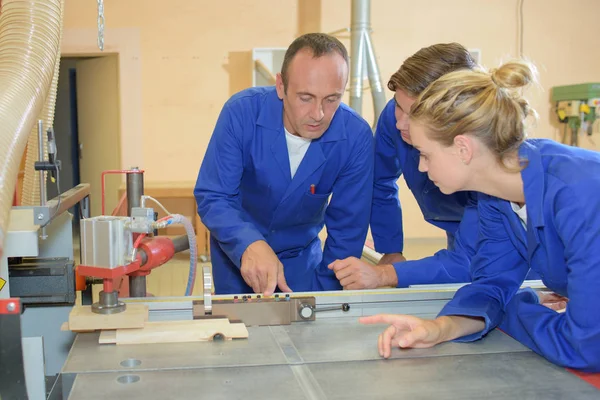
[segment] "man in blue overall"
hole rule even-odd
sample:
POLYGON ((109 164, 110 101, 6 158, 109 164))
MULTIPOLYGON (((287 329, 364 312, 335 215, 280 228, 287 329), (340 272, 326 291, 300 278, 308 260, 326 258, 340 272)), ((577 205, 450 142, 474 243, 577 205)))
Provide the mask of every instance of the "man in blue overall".
MULTIPOLYGON (((467 191, 457 192, 449 195, 442 193, 426 173, 419 171, 420 152, 413 146, 410 133, 409 115, 412 105, 423 91, 438 78, 457 70, 472 70, 477 66, 467 49, 457 43, 442 43, 423 48, 405 60, 399 70, 392 75, 387 86, 394 93, 394 97, 387 105, 379 117, 375 135, 375 156, 373 201, 370 224, 376 251, 384 254, 377 266, 372 266, 354 257, 336 261, 330 266, 345 289, 369 289, 386 286, 401 287, 422 284, 471 283, 471 260, 477 249, 479 228, 476 193, 467 191), (424 259, 407 261, 403 254, 404 237, 401 205, 399 201, 397 181, 402 174, 426 221, 446 232, 448 247, 424 259)), ((527 279, 540 279, 536 272, 532 272, 527 279)))
POLYGON ((301 36, 291 44, 285 55, 281 71, 276 78, 276 86, 246 89, 230 98, 222 109, 200 170, 194 192, 200 217, 211 233, 211 254, 216 294, 249 293, 273 294, 277 287, 282 291, 335 290, 341 287, 333 272, 326 267, 336 259, 361 256, 370 218, 373 175, 373 139, 370 127, 363 119, 341 101, 348 80, 348 57, 346 48, 336 39, 328 35, 315 33, 301 36), (325 224, 328 233, 323 250, 318 235, 325 224))

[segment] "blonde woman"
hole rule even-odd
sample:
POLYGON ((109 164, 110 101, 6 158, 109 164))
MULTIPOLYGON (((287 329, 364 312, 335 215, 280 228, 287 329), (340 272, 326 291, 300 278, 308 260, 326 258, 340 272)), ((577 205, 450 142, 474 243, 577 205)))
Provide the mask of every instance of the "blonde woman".
POLYGON ((525 345, 555 364, 592 372, 600 371, 600 248, 600 153, 562 145, 550 140, 526 140, 525 119, 534 112, 516 90, 535 80, 535 67, 523 62, 510 62, 491 72, 459 71, 444 76, 427 88, 412 106, 410 116, 412 143, 420 152, 419 170, 426 173, 442 192, 448 194, 466 190, 481 192, 478 201, 480 240, 471 265, 472 283, 460 289, 435 320, 426 320, 404 315, 380 315, 362 318, 359 322, 392 324, 379 336, 379 352, 384 357, 390 356, 392 346, 426 348, 449 340, 476 341, 497 325, 525 345), (517 292, 530 268, 538 273, 546 286, 569 300, 564 314, 540 305, 538 296, 530 291, 517 292))

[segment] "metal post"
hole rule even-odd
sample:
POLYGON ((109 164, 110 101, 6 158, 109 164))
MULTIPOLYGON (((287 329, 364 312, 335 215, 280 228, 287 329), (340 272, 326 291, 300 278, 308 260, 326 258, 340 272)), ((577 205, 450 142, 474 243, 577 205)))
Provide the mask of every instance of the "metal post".
MULTIPOLYGON (((44 144, 43 137, 44 139, 43 121, 38 119, 38 157, 40 162, 43 162, 45 158, 44 151, 44 144)), ((40 177, 39 176, 40 196, 40 206, 45 206, 47 201, 47 197, 45 175, 45 171, 39 171, 40 177)), ((40 239, 44 240, 47 238, 46 228, 44 225, 41 229, 40 239)))
POLYGON ((90 205, 90 200, 89 196, 87 196, 83 198, 80 206, 82 210, 82 214, 83 218, 90 218, 91 214, 90 205))
POLYGON ((368 29, 370 14, 370 0, 352 0, 351 17, 351 63, 350 74, 351 78, 350 83, 350 107, 360 114, 362 114, 362 102, 363 76, 365 61, 365 47, 364 34, 368 29))
MULTIPOLYGON (((84 197, 79 204, 81 215, 82 218, 85 219, 90 218, 91 214, 90 203, 90 199, 89 195, 85 197, 84 197)), ((82 247, 80 244, 79 249, 80 260, 84 259, 83 258, 82 247)), ((81 220, 80 223, 81 225, 81 220)), ((81 236, 81 231, 80 234, 81 236)))
POLYGON ((146 297, 146 276, 129 276, 129 285, 130 297, 146 297))
MULTIPOLYGON (((131 209, 134 207, 141 207, 141 197, 144 193, 143 173, 126 173, 126 188, 127 192, 128 212, 127 216, 131 216, 131 209)), ((134 171, 139 170, 136 166, 130 169, 134 171)))
MULTIPOLYGON (((131 209, 134 207, 141 207, 141 197, 144 193, 144 188, 143 173, 127 173, 126 178, 127 201, 128 203, 128 216, 131 216, 131 209)), ((146 297, 146 276, 129 276, 129 287, 130 297, 146 297)), ((139 170, 135 166, 132 170, 139 170)))
POLYGON ((385 107, 386 101, 381 77, 374 49, 372 43, 369 30, 364 34, 367 68, 373 102, 374 110, 374 119, 373 126, 375 129, 379 116, 385 107))
POLYGON ((363 75, 367 74, 368 76, 373 99, 374 115, 373 127, 375 127, 379 116, 385 106, 386 102, 383 86, 370 34, 371 30, 370 15, 370 8, 371 4, 370 0, 352 0, 351 19, 351 34, 350 105, 357 113, 362 114, 362 105, 363 75))

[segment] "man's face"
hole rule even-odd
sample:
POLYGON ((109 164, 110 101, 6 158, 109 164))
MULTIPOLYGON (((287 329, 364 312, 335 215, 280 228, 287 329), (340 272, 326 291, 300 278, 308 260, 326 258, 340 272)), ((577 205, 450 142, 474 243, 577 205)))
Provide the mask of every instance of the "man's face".
POLYGON ((409 126, 409 115, 412 104, 417 100, 411 97, 410 97, 402 90, 398 89, 395 93, 394 98, 396 105, 395 110, 396 124, 396 128, 400 130, 402 139, 408 144, 412 145, 409 126))
POLYGON ((343 57, 336 53, 325 55, 318 58, 313 58, 312 51, 307 48, 298 52, 289 64, 287 73, 288 77, 287 93, 284 89, 281 75, 277 73, 276 87, 279 98, 283 100, 284 116, 284 126, 292 134, 308 139, 317 139, 322 136, 329 126, 340 103, 345 90, 348 76, 348 67, 343 57))

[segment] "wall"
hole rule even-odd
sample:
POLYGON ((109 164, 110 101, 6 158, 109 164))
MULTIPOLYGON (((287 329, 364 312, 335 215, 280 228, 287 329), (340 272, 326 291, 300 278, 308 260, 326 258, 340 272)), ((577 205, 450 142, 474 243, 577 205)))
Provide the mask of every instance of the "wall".
MULTIPOLYGON (((415 1, 373 0, 371 9, 372 37, 383 77, 390 77, 400 66, 402 61, 421 48, 435 43, 456 41, 468 48, 476 48, 482 51, 482 64, 489 68, 498 66, 502 62, 518 56, 517 13, 518 1, 498 0, 475 1, 471 0, 441 0, 415 1)), ((600 2, 595 0, 578 0, 570 2, 567 11, 562 2, 555 0, 525 0, 523 4, 523 54, 538 66, 540 75, 540 87, 527 90, 526 94, 539 115, 537 126, 530 134, 534 137, 558 138, 558 125, 555 121, 550 101, 551 87, 573 83, 600 82, 600 52, 592 49, 600 7, 600 2)), ((401 202, 404 209, 405 231, 406 237, 441 237, 441 231, 424 222, 417 205, 405 184, 400 181, 401 202)), ((322 2, 322 31, 330 32, 349 26, 350 15, 349 0, 327 0, 322 2)), ((596 146, 585 139, 581 140, 583 146, 600 150, 600 135, 594 135, 596 146)), ((372 104, 367 98, 362 106, 367 119, 372 118, 372 104)), ((391 99, 391 91, 386 96, 391 99)))
MULTIPOLYGON (((126 29, 139 33, 139 78, 140 105, 134 111, 142 122, 133 129, 122 129, 122 147, 137 154, 123 154, 124 168, 132 160, 146 168, 148 181, 194 181, 220 108, 230 93, 229 53, 244 52, 254 47, 286 47, 299 31, 320 26, 321 31, 328 32, 350 26, 350 0, 225 0, 217 1, 181 0, 164 1, 150 0, 105 0, 107 46, 116 38, 110 35, 111 30, 126 29), (127 137, 142 138, 142 147, 126 145, 127 137)), ((517 0, 430 0, 426 1, 372 0, 373 39, 383 77, 389 77, 400 65, 402 61, 420 48, 439 42, 458 41, 467 47, 481 49, 483 65, 492 66, 517 55, 517 0)), ((549 100, 551 86, 600 80, 600 52, 592 50, 600 4, 598 0, 575 0, 568 3, 557 0, 524 0, 524 54, 540 67, 540 88, 529 92, 532 103, 540 114, 540 121, 532 136, 553 137, 557 131, 549 100)), ((96 29, 96 1, 66 0, 65 31, 68 35, 93 34, 96 29)), ((406 188, 401 187, 407 237, 439 237, 442 233, 422 221, 422 217, 406 188)), ((369 113, 370 101, 364 101, 363 109, 367 118, 372 118, 369 113)))
MULTIPOLYGON (((141 119, 142 145, 122 145, 129 151, 141 151, 141 157, 124 158, 124 168, 137 163, 145 168, 147 179, 159 181, 174 180, 180 181, 195 180, 204 153, 221 107, 228 97, 229 74, 228 52, 246 51, 254 47, 286 47, 296 35, 296 2, 292 0, 234 0, 212 1, 184 0, 159 1, 153 0, 104 0, 106 27, 106 47, 113 45, 116 35, 111 35, 111 31, 125 28, 139 31, 139 56, 141 83, 141 119)), ((96 1, 66 0, 65 31, 73 30, 73 35, 81 35, 81 30, 96 30, 96 1)), ((124 128, 122 135, 132 134, 124 128)))

